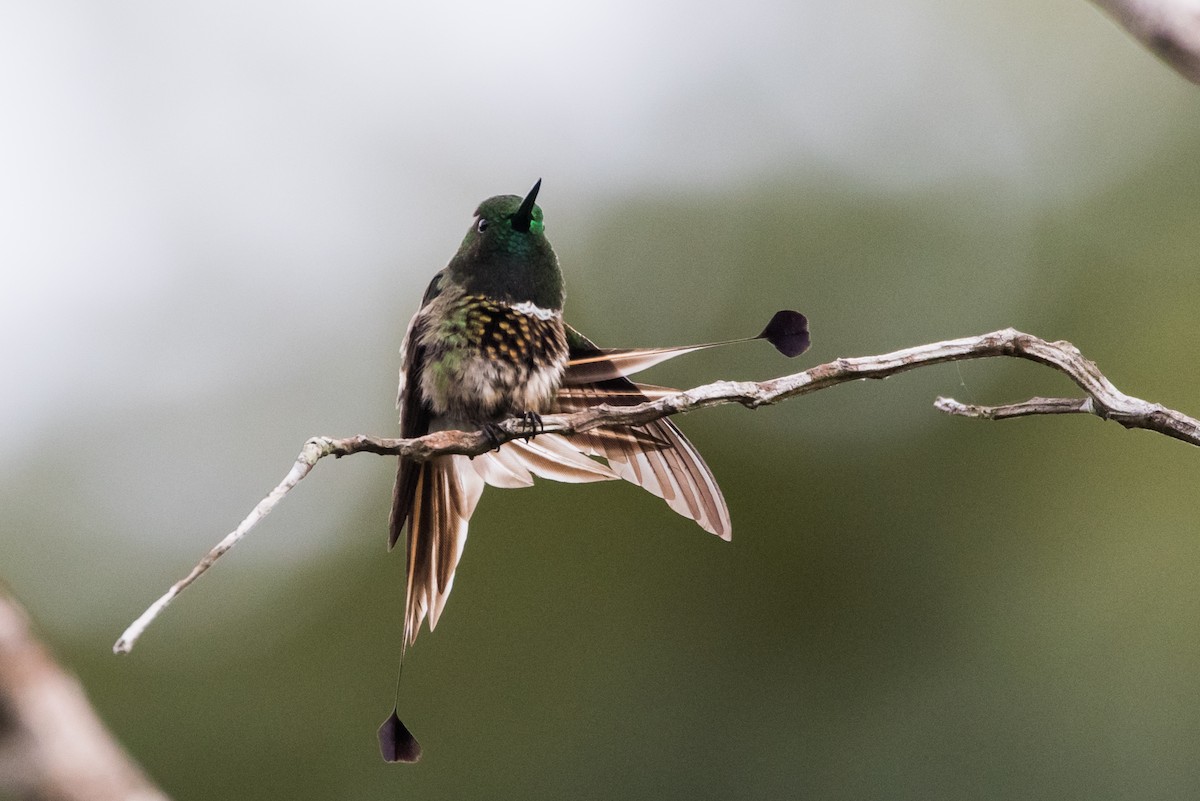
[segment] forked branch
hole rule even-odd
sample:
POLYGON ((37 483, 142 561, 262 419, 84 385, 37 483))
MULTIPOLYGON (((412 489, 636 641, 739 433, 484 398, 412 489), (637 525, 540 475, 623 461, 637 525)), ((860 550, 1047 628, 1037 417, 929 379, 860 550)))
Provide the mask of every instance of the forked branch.
MULTIPOLYGON (((645 424, 655 419, 727 403, 737 403, 753 409, 856 380, 884 378, 926 365, 1002 356, 1020 358, 1046 365, 1068 376, 1085 395, 1081 398, 1034 398, 1021 403, 993 407, 969 405, 947 398, 938 398, 934 406, 947 414, 993 420, 1032 415, 1086 413, 1117 422, 1126 427, 1153 431, 1200 446, 1200 421, 1173 410, 1122 393, 1068 341, 1051 342, 1010 328, 982 335, 922 345, 881 355, 838 359, 799 373, 760 382, 719 381, 634 406, 598 406, 575 414, 543 416, 544 431, 571 434, 609 425, 645 424)), ((147 626, 177 595, 203 573, 276 506, 283 498, 325 456, 340 457, 363 452, 425 460, 444 454, 479 455, 494 447, 496 442, 480 432, 443 431, 412 439, 392 439, 361 435, 345 438, 315 437, 307 441, 287 476, 247 517, 190 571, 131 624, 114 646, 115 653, 128 653, 147 626)), ((502 441, 519 437, 523 432, 521 420, 509 420, 499 426, 502 441)))

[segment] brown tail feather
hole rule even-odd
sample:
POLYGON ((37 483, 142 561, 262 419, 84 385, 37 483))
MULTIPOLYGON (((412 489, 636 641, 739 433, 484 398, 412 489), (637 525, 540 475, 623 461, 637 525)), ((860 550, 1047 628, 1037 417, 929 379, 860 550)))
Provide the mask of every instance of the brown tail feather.
MULTIPOLYGON (((664 499, 673 510, 696 521, 702 528, 725 539, 730 539, 731 527, 728 509, 718 485, 701 456, 673 422, 665 418, 640 426, 615 426, 571 436, 569 440, 584 452, 605 458, 614 471, 623 478, 664 499), (596 437, 595 432, 602 430, 606 435, 596 437)), ((569 392, 560 393, 556 405, 560 411, 576 411, 600 403, 629 405, 641 402, 645 396, 639 397, 639 386, 625 379, 611 379, 597 384, 582 383, 571 386, 569 392)))
MULTIPOLYGON (((393 508, 393 522, 407 519, 407 579, 405 613, 405 645, 412 645, 427 614, 430 630, 434 628, 451 590, 457 565, 461 557, 467 534, 469 521, 484 487, 484 481, 470 466, 466 457, 448 455, 415 465, 410 504, 393 508)), ((393 538, 399 533, 393 528, 393 538)))

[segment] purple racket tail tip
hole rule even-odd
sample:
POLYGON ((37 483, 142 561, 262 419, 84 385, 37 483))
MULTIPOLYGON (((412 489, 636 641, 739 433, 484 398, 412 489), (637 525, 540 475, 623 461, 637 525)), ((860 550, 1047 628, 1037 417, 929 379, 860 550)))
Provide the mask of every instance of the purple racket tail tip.
POLYGON ((397 710, 393 709, 392 713, 379 729, 378 733, 381 751, 384 760, 393 763, 414 763, 420 760, 422 753, 420 745, 398 717, 397 710))
POLYGON ((810 347, 810 337, 807 320, 803 314, 793 310, 781 310, 775 314, 759 336, 768 341, 781 353, 790 358, 800 355, 810 347))

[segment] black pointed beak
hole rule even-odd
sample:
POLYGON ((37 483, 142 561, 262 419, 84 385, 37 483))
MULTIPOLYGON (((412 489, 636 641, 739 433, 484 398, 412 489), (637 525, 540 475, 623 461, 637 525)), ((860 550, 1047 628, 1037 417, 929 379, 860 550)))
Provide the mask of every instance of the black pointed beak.
POLYGON ((539 178, 512 217, 512 225, 515 230, 525 232, 529 231, 535 202, 541 183, 541 179, 539 178))

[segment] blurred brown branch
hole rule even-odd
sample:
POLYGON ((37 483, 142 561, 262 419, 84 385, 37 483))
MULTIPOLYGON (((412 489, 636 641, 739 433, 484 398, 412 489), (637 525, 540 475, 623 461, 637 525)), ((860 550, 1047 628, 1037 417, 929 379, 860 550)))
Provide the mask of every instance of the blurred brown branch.
POLYGON ((35 638, 25 611, 0 585, 0 796, 40 801, 167 801, 167 797, 150 783, 137 766, 132 763, 93 711, 78 680, 62 669, 45 646, 35 638))
MULTIPOLYGON (((727 403, 737 403, 753 409, 851 381, 870 378, 881 379, 926 365, 1001 356, 1030 360, 1064 373, 1084 392, 1084 398, 1036 398, 1015 405, 992 407, 965 405, 952 399, 938 398, 935 407, 952 415, 991 419, 1048 414, 1087 413, 1133 428, 1147 429, 1200 446, 1200 421, 1173 410, 1127 395, 1121 392, 1069 342, 1050 342, 1010 328, 982 335, 928 344, 876 356, 841 358, 796 374, 760 382, 717 382, 633 406, 600 405, 571 415, 548 415, 542 418, 545 433, 577 433, 601 426, 640 424, 664 417, 727 403)), ((278 504, 280 500, 326 456, 340 457, 361 452, 406 456, 420 461, 444 454, 480 455, 497 445, 481 432, 443 431, 412 439, 390 439, 362 435, 346 438, 315 437, 307 441, 287 476, 252 512, 190 571, 132 623, 114 646, 115 653, 129 652, 142 632, 172 599, 210 567, 278 504)), ((502 441, 521 437, 524 432, 522 420, 510 420, 500 425, 502 441)))
POLYGON ((1092 0, 1095 4, 1103 9, 1145 46, 1190 81, 1200 84, 1200 0, 1092 0))

